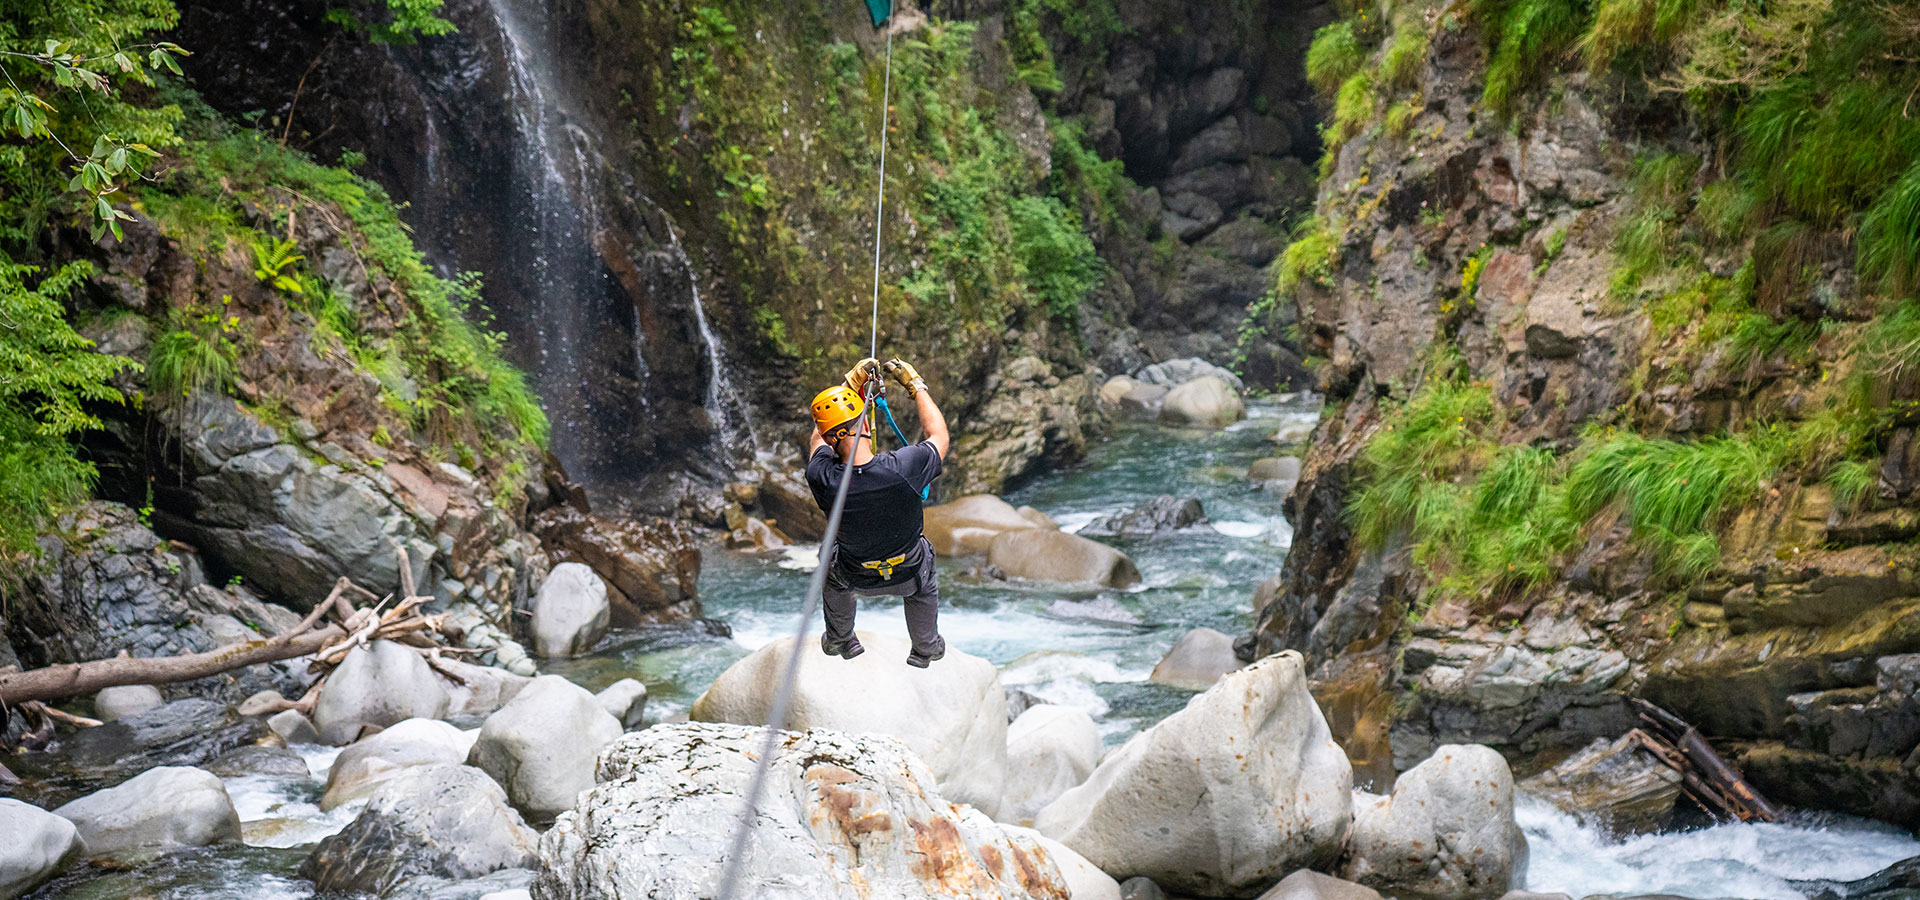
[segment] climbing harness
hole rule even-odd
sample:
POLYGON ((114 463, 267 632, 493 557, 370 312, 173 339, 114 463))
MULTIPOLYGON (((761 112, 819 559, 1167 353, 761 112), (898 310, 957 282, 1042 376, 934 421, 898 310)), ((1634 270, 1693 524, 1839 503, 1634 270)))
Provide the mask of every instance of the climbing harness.
POLYGON ((891 578, 894 567, 904 564, 906 557, 905 553, 881 560, 862 562, 861 567, 874 571, 883 579, 891 578))
MULTIPOLYGON (((780 732, 785 726, 805 642, 814 614, 823 596, 827 572, 852 480, 850 471, 842 478, 832 503, 818 553, 819 560, 811 576, 795 630, 795 637, 766 722, 765 737, 731 842, 716 893, 718 900, 734 900, 757 815, 757 807, 776 748, 780 732)), ((892 31, 887 31, 874 243, 874 265, 870 356, 877 356, 877 330, 882 228, 884 217, 884 181, 890 92, 892 31)), ((876 28, 891 19, 892 0, 866 0, 876 28)), ((872 378, 864 384, 860 399, 864 405, 877 399, 884 379, 872 378)), ((861 415, 855 445, 860 437, 871 440, 872 415, 861 415)), ((891 574, 891 566, 904 562, 904 557, 888 561, 884 577, 891 574)), ((889 423, 900 434, 889 412, 885 412, 889 423)), ((887 410, 883 399, 878 399, 882 411, 887 410)))

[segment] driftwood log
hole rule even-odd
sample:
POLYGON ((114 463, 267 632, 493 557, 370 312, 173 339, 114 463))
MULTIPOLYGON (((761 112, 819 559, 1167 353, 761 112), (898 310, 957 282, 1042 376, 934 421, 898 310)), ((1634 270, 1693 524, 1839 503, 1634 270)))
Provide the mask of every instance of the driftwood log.
POLYGON ((1658 706, 1635 697, 1632 701, 1645 727, 1629 732, 1629 737, 1682 776, 1682 790, 1703 809, 1745 821, 1776 822, 1780 816, 1776 808, 1713 749, 1694 727, 1658 706))
MULTIPOLYGON (((417 609, 433 598, 416 595, 407 553, 398 550, 402 587, 401 599, 389 610, 387 601, 341 577, 330 592, 294 629, 271 638, 229 645, 207 652, 167 657, 132 658, 127 656, 20 671, 0 671, 0 709, 96 692, 115 686, 171 684, 195 680, 246 666, 310 656, 312 670, 322 674, 299 701, 286 701, 279 706, 310 712, 326 677, 355 648, 376 640, 392 640, 420 652, 435 670, 461 684, 465 680, 443 663, 442 654, 468 651, 442 646, 434 635, 443 628, 443 616, 421 614, 417 609), (356 608, 349 595, 373 602, 372 607, 356 608)), ((69 716, 61 720, 70 725, 99 724, 69 716)), ((58 719, 47 706, 44 719, 58 719)))

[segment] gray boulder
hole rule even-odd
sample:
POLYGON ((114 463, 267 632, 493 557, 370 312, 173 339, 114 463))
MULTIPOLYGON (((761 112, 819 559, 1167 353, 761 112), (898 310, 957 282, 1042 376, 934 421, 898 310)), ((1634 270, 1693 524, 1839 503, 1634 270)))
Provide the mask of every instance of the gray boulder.
POLYGON ((606 633, 610 612, 606 583, 586 565, 576 562, 564 562, 554 567, 543 583, 534 601, 529 629, 531 648, 540 656, 550 658, 567 658, 589 651, 606 633))
POLYGON ((508 804, 502 788, 472 766, 441 766, 412 767, 394 776, 373 793, 362 813, 339 833, 322 840, 301 866, 300 875, 313 881, 320 892, 389 895, 409 879, 425 876, 455 880, 478 878, 503 869, 526 868, 534 865, 537 836, 508 804))
POLYGON ((1185 707, 1108 754, 1089 779, 1040 811, 1034 827, 1072 848, 1107 873, 1120 878, 1143 875, 1174 891, 1210 896, 1243 895, 1260 889, 1292 869, 1330 864, 1338 855, 1351 819, 1351 768, 1309 692, 1300 653, 1286 650, 1229 675, 1185 707))
POLYGON ((1525 871, 1528 846, 1513 816, 1513 777, 1501 754, 1482 745, 1443 745, 1428 759, 1399 776, 1389 797, 1359 793, 1354 805, 1354 822, 1344 874, 1352 880, 1393 893, 1415 894, 1437 900, 1471 900, 1503 894, 1514 886, 1515 875, 1525 871))
POLYGON ((78 854, 82 847, 76 827, 66 819, 21 801, 10 798, 0 798, 0 834, 7 838, 0 842, 0 900, 12 900, 25 894, 57 873, 78 854))
POLYGON ((531 676, 522 674, 497 666, 485 666, 449 659, 441 659, 438 669, 459 676, 460 682, 445 680, 443 684, 449 696, 449 706, 445 716, 450 719, 478 718, 490 714, 506 704, 531 680, 531 676))
POLYGON ((306 761, 293 751, 281 746, 251 745, 231 751, 206 765, 206 770, 222 779, 249 776, 262 776, 306 778, 312 776, 306 761))
POLYGON ((1206 523, 1207 519, 1200 500, 1163 495, 1144 502, 1130 511, 1100 518, 1089 523, 1077 533, 1083 536, 1094 537, 1150 538, 1206 523))
POLYGON ((202 766, 237 748, 252 745, 268 735, 267 728, 257 719, 241 717, 223 704, 199 698, 185 698, 97 727, 79 730, 64 741, 63 748, 70 768, 85 781, 115 783, 129 771, 140 771, 158 766, 202 766))
POLYGON ((637 730, 642 723, 648 691, 644 684, 635 679, 627 678, 613 683, 595 695, 602 708, 619 721, 626 730, 637 730))
POLYGON ((1114 548, 1075 534, 1034 529, 1028 531, 1004 533, 994 538, 988 549, 988 563, 1010 577, 1039 581, 1085 584, 1106 587, 1125 588, 1138 584, 1141 578, 1139 571, 1129 557, 1114 548))
POLYGON ((1202 627, 1191 630, 1179 638, 1151 672, 1150 681, 1190 690, 1202 691, 1209 688, 1225 675, 1241 667, 1234 651, 1232 637, 1212 628, 1202 627))
POLYGON ((1165 399, 1170 389, 1161 385, 1135 383, 1117 402, 1120 411, 1131 418, 1150 420, 1158 417, 1165 399))
POLYGON ((1203 377, 1213 377, 1223 382, 1237 392, 1245 391, 1244 384, 1238 375, 1229 370, 1196 358, 1184 358, 1170 360, 1145 367, 1135 373, 1133 377, 1140 382, 1172 389, 1203 377))
POLYGON ((370 794, 381 784, 407 768, 430 765, 462 765, 476 742, 473 736, 445 722, 417 718, 403 721, 351 745, 340 753, 331 767, 320 807, 329 810, 370 794))
POLYGON ((287 744, 312 744, 321 742, 320 734, 309 718, 296 710, 288 709, 275 714, 268 718, 267 723, 270 730, 287 744))
POLYGON ((1035 814, 1063 793, 1085 781, 1097 765, 1103 745, 1096 725, 1087 713, 1077 708, 1041 703, 1025 709, 1007 728, 1007 776, 1001 818, 1013 822, 1029 822, 1035 814))
POLYGON ((158 688, 148 685, 126 685, 106 688, 97 694, 94 701, 95 717, 103 721, 110 722, 135 715, 163 705, 165 700, 158 688))
POLYGON ((1120 892, 1121 900, 1167 900, 1166 895, 1155 882, 1148 878, 1141 876, 1136 876, 1120 883, 1120 892))
POLYGON ((449 693, 425 660, 411 648, 382 639, 352 650, 328 678, 314 707, 312 720, 324 742, 337 745, 355 741, 366 727, 385 728, 410 718, 443 718, 450 706, 449 693))
POLYGON ((1222 428, 1245 417, 1245 406, 1239 394, 1226 382, 1214 376, 1203 376, 1172 389, 1164 399, 1160 415, 1161 419, 1174 424, 1207 428, 1222 428))
POLYGON ((536 821, 545 821, 573 807, 579 794, 593 785, 595 759, 601 749, 624 732, 621 723, 601 707, 594 695, 558 676, 537 676, 506 705, 486 719, 467 761, 503 785, 512 805, 536 821))
MULTIPOLYGON (((763 794, 755 808, 754 849, 745 857, 739 896, 771 900, 927 900, 960 896, 1018 900, 1067 898, 1069 883, 1050 854, 1034 840, 936 792, 929 767, 903 743, 891 737, 815 730, 785 733, 777 745, 763 794)), ((657 726, 621 737, 601 755, 598 783, 541 838, 541 866, 532 892, 543 900, 693 900, 712 897, 765 735, 759 726, 691 723, 657 726)))
POLYGON ((148 770, 117 786, 82 797, 54 810, 55 814, 74 823, 89 855, 100 856, 127 849, 194 847, 240 840, 240 820, 221 779, 205 770, 188 767, 161 767, 148 770))

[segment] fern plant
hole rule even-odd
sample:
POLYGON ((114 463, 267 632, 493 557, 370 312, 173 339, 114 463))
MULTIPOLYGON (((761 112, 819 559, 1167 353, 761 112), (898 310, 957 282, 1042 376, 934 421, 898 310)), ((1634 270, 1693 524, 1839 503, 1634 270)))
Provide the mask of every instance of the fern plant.
POLYGON ((296 252, 297 246, 293 240, 276 240, 270 238, 264 241, 258 240, 251 242, 251 248, 256 261, 255 278, 279 290, 295 294, 304 293, 300 280, 285 271, 288 267, 306 258, 296 252))

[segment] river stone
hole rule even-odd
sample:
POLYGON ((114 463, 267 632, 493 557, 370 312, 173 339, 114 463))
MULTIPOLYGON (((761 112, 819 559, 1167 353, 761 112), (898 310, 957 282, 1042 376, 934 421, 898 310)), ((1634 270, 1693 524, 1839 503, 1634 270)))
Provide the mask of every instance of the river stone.
POLYGON ((1189 357, 1170 360, 1145 367, 1133 374, 1135 379, 1146 384, 1174 388, 1204 377, 1211 377, 1221 381, 1237 392, 1244 391, 1245 387, 1240 377, 1231 371, 1198 358, 1189 357))
POLYGON ((1104 382, 1099 389, 1099 396, 1101 403, 1110 406, 1117 406, 1124 397, 1142 383, 1126 375, 1117 375, 1104 382))
POLYGON ((964 497, 946 504, 926 507, 923 511, 923 531, 936 553, 944 557, 982 556, 987 554, 993 540, 1002 533, 1035 529, 1038 523, 998 497, 986 493, 964 497))
POLYGON ((1240 668, 1240 662, 1234 653, 1232 637, 1211 628, 1201 627, 1191 630, 1179 638, 1151 672, 1149 681, 1189 690, 1204 691, 1225 675, 1240 668))
POLYGON ((1157 418, 1169 390, 1166 386, 1137 383, 1117 402, 1121 412, 1133 418, 1146 419, 1157 418))
MULTIPOLYGON (((1047 851, 1031 839, 937 793, 929 767, 906 744, 893 737, 820 730, 781 733, 755 813, 755 828, 738 895, 766 900, 930 900, 955 896, 1059 900, 1068 896, 1066 880, 1047 851)), ((712 896, 765 736, 762 726, 686 723, 657 726, 621 737, 600 756, 597 784, 541 838, 541 869, 532 892, 543 900, 703 900, 712 896)))
POLYGON ((1293 483, 1298 481, 1301 470, 1301 460, 1297 457, 1268 457, 1255 460, 1249 467, 1247 477, 1251 482, 1274 482, 1293 483))
POLYGON ((1257 900, 1382 900, 1381 894, 1365 886, 1310 870, 1302 869, 1291 874, 1260 896, 1257 900))
POLYGON ((469 766, 438 765, 409 768, 393 776, 373 793, 361 814, 338 834, 323 839, 298 871, 324 893, 370 893, 385 896, 408 879, 423 876, 460 880, 477 878, 499 870, 534 866, 537 835, 507 803, 505 792, 484 773, 469 766))
MULTIPOLYGON (((1004 689, 993 664, 949 645, 945 658, 924 670, 903 665, 911 647, 908 640, 858 632, 867 652, 851 660, 821 655, 815 642, 808 642, 794 687, 787 723, 792 728, 882 734, 898 737, 926 762, 946 799, 975 805, 990 816, 999 816, 1006 778, 1008 722, 1004 689)), ((726 669, 694 703, 689 714, 693 721, 757 725, 767 722, 775 688, 786 666, 793 643, 791 638, 772 641, 726 669)))
POLYGON ((1577 815, 1591 815, 1613 830, 1623 832, 1650 831, 1667 826, 1680 793, 1680 774, 1657 759, 1632 739, 1624 736, 1612 741, 1600 737, 1587 747, 1552 768, 1520 782, 1520 789, 1577 815))
POLYGON ((100 856, 135 848, 193 847, 240 840, 240 820, 220 778, 199 768, 166 766, 148 770, 115 787, 84 796, 53 811, 75 825, 89 855, 100 856))
POLYGON ((12 900, 25 894, 57 873, 80 852, 82 846, 76 827, 64 818, 13 798, 0 798, 0 832, 6 839, 0 842, 0 900, 12 900))
POLYGON ((1896 862, 1877 872, 1863 878, 1847 882, 1816 881, 1810 882, 1799 882, 1794 885, 1811 900, 1906 900, 1920 894, 1920 855, 1896 862))
POLYGON ((1199 500, 1163 495, 1148 500, 1129 511, 1095 519, 1076 532, 1083 536, 1094 537, 1152 538, 1207 522, 1207 518, 1199 500))
POLYGON ((1121 900, 1167 900, 1166 895, 1155 882, 1148 878, 1141 876, 1135 876, 1120 883, 1120 894, 1121 900))
POLYGON ((370 794, 380 785, 404 769, 428 765, 459 765, 465 762, 475 742, 475 736, 442 721, 416 718, 403 721, 347 747, 336 758, 329 772, 325 792, 320 802, 321 810, 327 811, 370 794))
POLYGON ((1330 864, 1338 855, 1351 818, 1351 768, 1308 690, 1301 654, 1289 649, 1228 675, 1185 707, 1110 753, 1085 783, 1065 793, 1036 816, 1035 826, 1115 877, 1147 876, 1173 891, 1210 896, 1254 893, 1292 869, 1330 864))
POLYGON ((270 730, 287 744, 311 744, 320 743, 320 736, 310 719, 298 711, 290 709, 279 712, 268 718, 267 722, 270 730))
POLYGON ((129 717, 163 705, 164 697, 157 688, 149 685, 128 685, 105 688, 97 694, 94 701, 95 717, 107 723, 129 717))
POLYGON ((1514 887, 1515 875, 1525 871, 1528 845, 1514 818, 1512 775, 1501 754, 1482 745, 1443 745, 1428 759, 1398 776, 1390 796, 1378 796, 1360 792, 1355 802, 1353 831, 1343 874, 1357 882, 1389 892, 1414 894, 1434 900, 1471 900, 1501 894, 1514 887))
POLYGON ((450 695, 424 659, 412 649, 391 641, 377 640, 352 650, 325 682, 311 717, 323 741, 333 745, 347 744, 358 738, 365 727, 384 728, 410 718, 442 718, 450 707, 450 695))
POLYGON ((233 750, 208 764, 205 769, 215 775, 224 778, 260 776, 309 778, 311 772, 305 760, 293 751, 281 746, 251 745, 233 750))
POLYGON ((1246 417, 1244 402, 1229 384, 1213 376, 1204 376, 1174 388, 1169 392, 1162 403, 1161 419, 1176 424, 1219 429, 1246 417))
POLYGON ((559 676, 549 675, 534 678, 512 701, 487 718, 467 760, 504 786, 512 805, 536 821, 545 821, 574 806, 578 794, 593 785, 595 756, 624 730, 620 722, 603 708, 591 693, 559 676))
POLYGON ((1036 530, 1023 532, 1004 533, 993 539, 988 552, 988 563, 1010 577, 1039 581, 1085 584, 1119 588, 1132 587, 1140 582, 1140 572, 1128 556, 1109 546, 1075 534, 1036 530))
POLYGON ((1067 790, 1083 782, 1097 766, 1102 749, 1101 737, 1091 717, 1081 709, 1051 704, 1037 704, 1026 709, 1009 725, 1007 737, 1008 772, 1001 818, 1016 822, 1030 821, 1038 811, 1067 790))
POLYGON ((542 585, 534 601, 529 631, 531 648, 540 656, 550 658, 567 658, 587 652, 605 635, 610 615, 606 584, 586 565, 575 562, 563 562, 553 568, 542 585))
POLYGON ((625 677, 597 693, 595 698, 602 708, 619 721, 626 730, 635 730, 642 724, 647 695, 647 690, 644 684, 635 679, 625 677))

